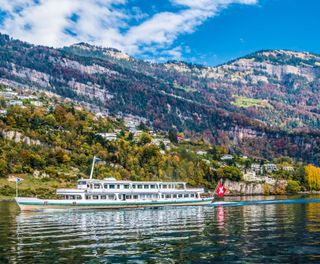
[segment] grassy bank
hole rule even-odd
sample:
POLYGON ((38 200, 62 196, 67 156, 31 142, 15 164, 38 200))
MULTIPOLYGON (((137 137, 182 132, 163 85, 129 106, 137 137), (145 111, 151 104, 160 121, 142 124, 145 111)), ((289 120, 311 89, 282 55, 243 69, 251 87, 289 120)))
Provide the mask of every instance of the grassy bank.
MULTIPOLYGON (((19 196, 27 197, 50 198, 56 198, 55 192, 57 188, 66 188, 75 187, 73 183, 67 182, 60 179, 36 179, 31 176, 26 176, 23 181, 18 184, 19 196)), ((6 179, 0 179, 0 201, 7 201, 14 200, 16 193, 16 183, 9 181, 6 179)))

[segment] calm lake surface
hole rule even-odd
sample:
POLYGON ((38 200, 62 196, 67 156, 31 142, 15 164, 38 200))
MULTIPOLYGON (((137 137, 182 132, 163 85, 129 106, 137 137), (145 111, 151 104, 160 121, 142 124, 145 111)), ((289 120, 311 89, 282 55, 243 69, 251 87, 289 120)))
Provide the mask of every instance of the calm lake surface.
MULTIPOLYGON (((21 213, 15 203, 5 202, 0 202, 0 263, 213 263, 301 263, 320 262, 320 203, 254 205, 231 207, 212 207, 208 206, 190 207, 171 207, 159 209, 145 209, 86 211, 46 212, 21 213)), ((233 197, 228 199, 238 200, 243 199, 259 199, 258 197, 248 198, 233 197)), ((320 198, 320 196, 312 196, 312 198, 320 198)))

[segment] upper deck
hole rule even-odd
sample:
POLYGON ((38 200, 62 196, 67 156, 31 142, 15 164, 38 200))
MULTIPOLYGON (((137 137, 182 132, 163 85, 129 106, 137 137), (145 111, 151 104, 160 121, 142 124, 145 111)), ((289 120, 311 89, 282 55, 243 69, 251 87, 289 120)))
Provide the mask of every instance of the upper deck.
POLYGON ((143 181, 145 182, 137 181, 119 181, 113 178, 107 178, 103 180, 91 179, 83 179, 79 180, 77 185, 77 189, 61 189, 56 192, 60 194, 64 193, 79 192, 95 193, 99 192, 114 193, 128 193, 126 192, 135 193, 159 193, 157 192, 166 193, 195 192, 203 193, 205 189, 201 188, 187 188, 185 182, 173 182, 143 181))

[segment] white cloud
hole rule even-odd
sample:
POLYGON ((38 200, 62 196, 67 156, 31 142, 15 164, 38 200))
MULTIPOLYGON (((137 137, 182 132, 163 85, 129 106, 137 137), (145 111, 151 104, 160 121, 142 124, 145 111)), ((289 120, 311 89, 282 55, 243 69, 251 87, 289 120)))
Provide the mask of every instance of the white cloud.
POLYGON ((176 11, 164 11, 151 15, 142 13, 140 9, 136 7, 128 10, 127 5, 129 0, 14 0, 0 0, 0 9, 7 14, 4 18, 3 23, 0 27, 0 31, 15 37, 32 43, 58 47, 69 45, 76 42, 87 42, 98 45, 118 48, 133 55, 154 52, 156 55, 181 59, 183 51, 180 44, 175 47, 175 42, 181 34, 189 34, 195 31, 199 25, 205 22, 208 18, 216 16, 220 11, 232 4, 256 4, 257 0, 169 0, 176 11), (136 21, 134 26, 130 25, 131 19, 136 21))

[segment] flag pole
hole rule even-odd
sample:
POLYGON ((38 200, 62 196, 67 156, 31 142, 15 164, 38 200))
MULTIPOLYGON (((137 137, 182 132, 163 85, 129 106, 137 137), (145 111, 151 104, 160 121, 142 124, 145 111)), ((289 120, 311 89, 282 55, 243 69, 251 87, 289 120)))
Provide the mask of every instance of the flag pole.
POLYGON ((16 178, 16 197, 18 197, 18 182, 16 178))
POLYGON ((93 160, 90 174, 90 181, 92 179, 94 168, 96 157, 95 155, 93 158, 93 160))

